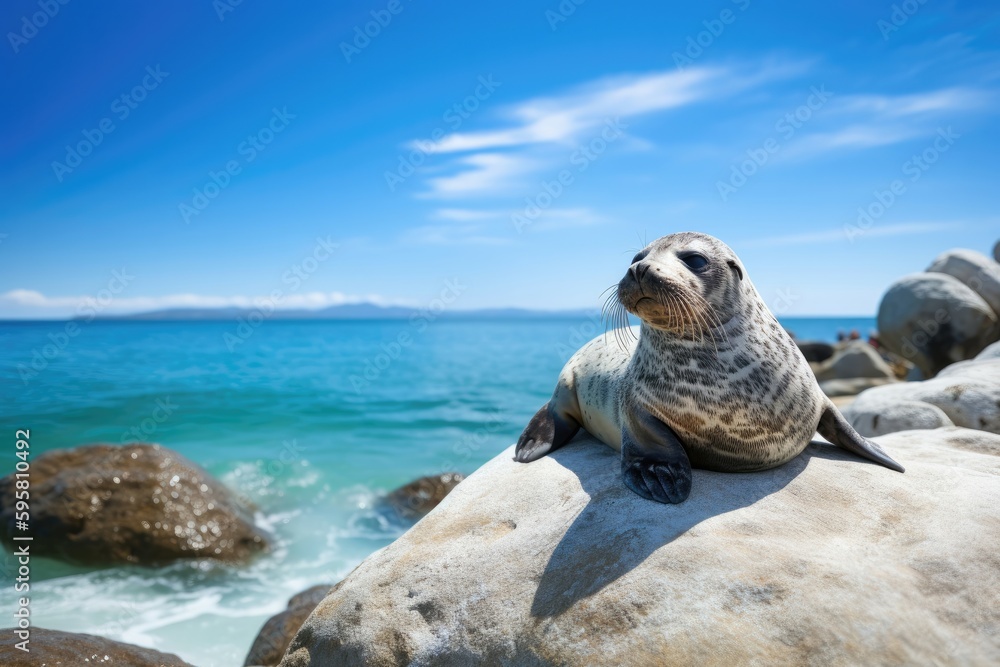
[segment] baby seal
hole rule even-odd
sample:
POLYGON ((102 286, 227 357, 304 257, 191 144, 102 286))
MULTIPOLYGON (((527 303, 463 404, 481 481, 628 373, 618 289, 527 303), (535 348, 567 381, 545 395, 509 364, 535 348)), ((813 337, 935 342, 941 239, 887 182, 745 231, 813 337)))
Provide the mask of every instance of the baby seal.
POLYGON ((562 369, 552 399, 536 413, 518 440, 514 460, 530 463, 568 442, 581 427, 620 453, 624 485, 643 497, 665 503, 680 503, 690 495, 692 467, 725 472, 759 471, 781 465, 801 453, 816 432, 842 448, 897 471, 904 470, 876 444, 856 432, 822 391, 800 350, 764 304, 735 253, 717 238, 689 231, 659 238, 637 254, 612 297, 618 318, 626 327, 615 330, 617 342, 601 335, 582 347, 562 369), (627 326, 626 310, 642 320, 637 333, 627 326))

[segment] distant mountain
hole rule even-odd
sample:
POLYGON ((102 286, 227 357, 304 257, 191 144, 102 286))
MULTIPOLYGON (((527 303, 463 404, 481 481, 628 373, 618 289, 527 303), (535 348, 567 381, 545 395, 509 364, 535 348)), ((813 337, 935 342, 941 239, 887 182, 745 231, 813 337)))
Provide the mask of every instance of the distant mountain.
POLYGON ((244 319, 252 315, 257 318, 263 313, 265 319, 276 320, 357 320, 408 319, 422 314, 437 319, 510 319, 519 320, 555 318, 562 319, 582 319, 597 316, 598 311, 585 309, 550 311, 515 308, 498 308, 471 310, 442 311, 438 312, 399 306, 381 306, 370 303, 336 305, 317 310, 299 309, 280 309, 269 312, 254 308, 183 308, 167 309, 131 314, 97 316, 96 320, 113 321, 227 321, 244 319))

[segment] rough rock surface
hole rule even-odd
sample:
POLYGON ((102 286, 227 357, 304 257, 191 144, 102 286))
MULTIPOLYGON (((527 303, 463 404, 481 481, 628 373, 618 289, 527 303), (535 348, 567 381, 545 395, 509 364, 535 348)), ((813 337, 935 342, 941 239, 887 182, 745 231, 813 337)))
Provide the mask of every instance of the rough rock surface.
POLYGON ((244 663, 245 667, 257 666, 272 667, 278 665, 289 644, 305 620, 315 608, 331 591, 331 585, 316 585, 292 597, 289 601, 287 609, 267 620, 257 636, 244 663))
POLYGON ((938 256, 926 271, 951 275, 973 290, 988 304, 996 314, 1000 316, 1000 264, 980 253, 965 249, 953 249, 938 256))
POLYGON ((422 477, 389 493, 386 498, 386 502, 402 516, 406 518, 418 518, 426 514, 436 507, 464 478, 462 474, 454 472, 422 477))
POLYGON ((838 348, 832 357, 813 367, 817 380, 821 382, 826 380, 860 378, 876 378, 890 381, 895 379, 894 372, 873 347, 864 341, 855 341, 838 348))
POLYGON ((883 297, 879 307, 878 322, 881 344, 888 350, 914 363, 928 379, 945 367, 954 362, 972 358, 988 345, 1000 339, 1000 326, 997 314, 976 292, 953 276, 940 273, 923 273, 904 277, 892 285, 883 297))
POLYGON ((12 628, 0 630, 0 665, 7 667, 85 667, 96 666, 129 667, 193 667, 175 655, 118 642, 94 635, 64 632, 32 627, 28 654, 14 647, 18 640, 12 628))
POLYGON ((880 441, 908 470, 901 475, 819 442, 779 469, 745 475, 695 471, 690 499, 675 507, 645 500, 622 486, 617 453, 585 436, 533 464, 514 463, 511 447, 464 481, 443 503, 397 541, 366 559, 310 616, 289 648, 281 667, 348 665, 611 665, 628 667, 681 664, 714 665, 994 665, 1000 663, 1000 520, 1000 436, 961 429, 896 433, 880 441))
POLYGON ((960 426, 1000 434, 1000 343, 988 347, 974 359, 955 363, 947 367, 931 380, 888 385, 863 391, 842 413, 861 435, 872 437, 903 430, 939 428, 945 426, 960 426))
MULTIPOLYGON (((152 565, 187 558, 213 558, 238 563, 267 548, 268 540, 253 524, 251 511, 210 474, 177 453, 158 445, 134 444, 122 446, 94 445, 45 452, 31 460, 32 555, 50 557, 87 565, 135 564, 152 565)), ((8 545, 15 530, 15 480, 13 474, 0 479, 0 538, 8 545)))
POLYGON ((884 378, 863 378, 836 379, 826 380, 819 383, 821 390, 829 397, 854 396, 870 388, 895 383, 896 379, 884 378))

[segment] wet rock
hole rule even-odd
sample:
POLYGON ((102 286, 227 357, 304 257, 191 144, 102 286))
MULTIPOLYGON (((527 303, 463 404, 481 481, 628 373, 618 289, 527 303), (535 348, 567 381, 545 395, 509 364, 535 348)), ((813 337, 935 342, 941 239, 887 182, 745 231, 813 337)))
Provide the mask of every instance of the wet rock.
POLYGON ((911 362, 919 368, 924 377, 931 378, 951 363, 971 358, 1000 337, 1000 326, 997 315, 981 296, 955 277, 940 273, 923 273, 904 277, 891 286, 883 297, 879 307, 878 321, 881 343, 888 350, 911 362))
POLYGON ((256 637, 244 664, 247 667, 255 666, 272 667, 278 665, 288 646, 304 621, 331 590, 331 585, 316 585, 292 597, 289 601, 287 609, 268 619, 256 637))
MULTIPOLYGON (((98 566, 128 563, 151 565, 192 558, 210 558, 232 562, 242 562, 268 547, 268 539, 253 525, 252 510, 207 472, 172 450, 153 444, 132 444, 123 446, 95 445, 49 451, 31 460, 31 515, 32 553, 80 564, 98 566)), ((0 537, 7 545, 15 532, 15 478, 10 474, 0 480, 0 537)))
POLYGON ((18 641, 13 628, 0 630, 0 665, 7 667, 88 667, 94 666, 127 667, 193 667, 177 656, 88 634, 65 632, 34 627, 30 631, 29 653, 15 647, 18 641))
POLYGON ((404 518, 418 518, 425 515, 433 509, 463 480, 463 474, 452 472, 438 475, 426 476, 418 479, 389 493, 386 498, 386 503, 404 518))
POLYGON ((953 428, 891 434, 880 441, 907 469, 898 474, 825 444, 811 444, 797 459, 770 471, 740 474, 695 470, 691 497, 680 505, 664 505, 643 499, 622 485, 618 453, 586 436, 529 465, 513 462, 511 447, 465 480, 446 501, 393 543, 369 557, 315 609, 290 646, 281 667, 441 665, 581 665, 631 667, 654 665, 1000 665, 1000 566, 996 546, 1000 541, 1000 435, 953 428))

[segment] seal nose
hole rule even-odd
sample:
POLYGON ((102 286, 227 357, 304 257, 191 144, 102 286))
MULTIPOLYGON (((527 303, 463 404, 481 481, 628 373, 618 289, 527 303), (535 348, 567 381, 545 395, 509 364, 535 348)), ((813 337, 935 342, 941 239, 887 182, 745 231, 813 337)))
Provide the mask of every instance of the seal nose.
POLYGON ((650 267, 648 263, 640 261, 631 265, 629 269, 629 273, 633 279, 638 283, 641 283, 641 280, 648 271, 650 267))

